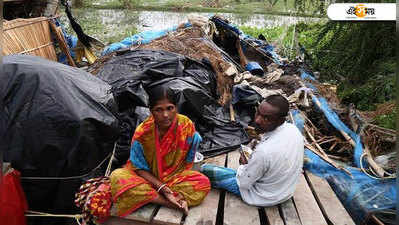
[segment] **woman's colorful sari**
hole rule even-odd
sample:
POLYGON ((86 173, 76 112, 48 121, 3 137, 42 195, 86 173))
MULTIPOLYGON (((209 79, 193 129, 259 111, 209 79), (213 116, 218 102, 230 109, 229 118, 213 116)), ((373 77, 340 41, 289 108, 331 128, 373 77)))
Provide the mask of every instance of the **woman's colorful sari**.
POLYGON ((192 167, 195 153, 198 148, 201 141, 201 137, 195 130, 194 125, 190 119, 183 115, 177 114, 170 128, 159 142, 158 133, 152 116, 148 118, 141 124, 137 127, 133 137, 129 161, 123 168, 113 171, 111 175, 111 189, 114 205, 117 211, 117 216, 125 216, 131 213, 140 207, 157 198, 158 193, 150 183, 135 173, 136 170, 145 170, 151 173, 160 180, 168 185, 172 191, 179 193, 183 195, 189 206, 199 205, 206 196, 210 189, 210 183, 208 178, 199 172, 190 170, 192 167))

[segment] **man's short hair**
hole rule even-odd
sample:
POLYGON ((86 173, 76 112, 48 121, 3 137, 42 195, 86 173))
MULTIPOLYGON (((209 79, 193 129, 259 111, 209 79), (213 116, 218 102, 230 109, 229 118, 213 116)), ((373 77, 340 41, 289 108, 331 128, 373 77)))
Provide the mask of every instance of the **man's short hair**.
POLYGON ((277 115, 283 117, 287 116, 288 115, 289 107, 289 103, 287 99, 281 95, 277 94, 273 95, 271 95, 262 100, 268 103, 274 107, 278 108, 279 111, 277 115))

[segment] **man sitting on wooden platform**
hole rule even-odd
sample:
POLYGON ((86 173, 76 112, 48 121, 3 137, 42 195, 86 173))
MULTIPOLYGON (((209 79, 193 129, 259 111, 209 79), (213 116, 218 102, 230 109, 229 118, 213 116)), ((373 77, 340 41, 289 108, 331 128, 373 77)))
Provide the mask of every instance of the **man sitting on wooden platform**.
POLYGON ((251 205, 262 206, 272 206, 284 202, 293 196, 303 164, 304 145, 303 136, 296 126, 290 123, 284 122, 289 110, 289 103, 282 95, 270 95, 256 108, 255 121, 257 130, 264 133, 252 154, 247 161, 243 155, 241 155, 240 164, 237 171, 229 168, 220 167, 209 164, 202 165, 201 170, 210 180, 213 187, 224 189, 241 197, 243 201, 251 205))

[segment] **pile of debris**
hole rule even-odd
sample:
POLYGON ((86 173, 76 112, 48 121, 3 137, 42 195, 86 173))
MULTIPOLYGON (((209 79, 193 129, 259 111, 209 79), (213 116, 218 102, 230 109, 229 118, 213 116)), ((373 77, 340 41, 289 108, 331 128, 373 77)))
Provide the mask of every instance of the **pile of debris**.
POLYGON ((118 54, 135 49, 141 49, 164 50, 182 55, 200 62, 208 61, 216 76, 217 88, 216 98, 221 108, 231 113, 224 113, 224 119, 233 119, 232 123, 238 122, 245 128, 250 131, 255 103, 270 94, 279 93, 287 97, 291 104, 291 108, 297 110, 304 119, 304 132, 308 149, 316 153, 331 164, 338 168, 342 168, 342 162, 349 164, 354 161, 354 148, 357 144, 352 140, 350 133, 336 128, 319 108, 314 106, 321 106, 320 98, 325 98, 337 118, 362 137, 364 148, 364 156, 370 165, 370 173, 378 177, 383 177, 394 172, 391 167, 392 161, 384 165, 378 165, 373 161, 377 155, 386 154, 393 151, 395 139, 395 132, 369 123, 367 119, 362 119, 363 112, 358 112, 352 107, 343 106, 335 93, 336 89, 333 85, 321 83, 312 77, 310 72, 305 65, 297 61, 287 63, 281 58, 276 58, 276 54, 265 54, 262 49, 268 42, 242 35, 239 30, 229 25, 227 21, 215 15, 206 23, 204 19, 196 18, 191 18, 192 27, 179 26, 177 30, 154 40, 147 44, 132 45, 129 50, 124 50, 104 56, 90 69, 97 74, 107 62, 118 54), (234 43, 238 38, 246 48, 245 54, 250 61, 256 59, 263 68, 265 72, 262 77, 253 75, 248 72, 244 72, 239 63, 239 57, 234 43), (243 102, 243 99, 239 99, 239 92, 252 90, 252 102, 243 102), (231 102, 234 107, 228 107, 231 102), (307 74, 304 80, 303 73, 307 74))

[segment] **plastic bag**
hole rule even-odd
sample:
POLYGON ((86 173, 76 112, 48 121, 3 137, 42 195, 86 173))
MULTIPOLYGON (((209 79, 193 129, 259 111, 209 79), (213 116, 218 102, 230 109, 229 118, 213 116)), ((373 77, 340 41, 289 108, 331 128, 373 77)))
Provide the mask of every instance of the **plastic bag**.
POLYGON ((28 207, 26 199, 20 183, 20 172, 13 170, 5 175, 0 182, 0 220, 2 224, 13 225, 27 225, 26 219, 24 214, 28 207))

